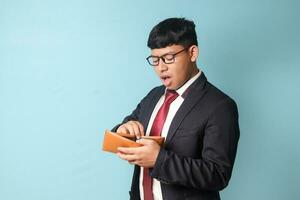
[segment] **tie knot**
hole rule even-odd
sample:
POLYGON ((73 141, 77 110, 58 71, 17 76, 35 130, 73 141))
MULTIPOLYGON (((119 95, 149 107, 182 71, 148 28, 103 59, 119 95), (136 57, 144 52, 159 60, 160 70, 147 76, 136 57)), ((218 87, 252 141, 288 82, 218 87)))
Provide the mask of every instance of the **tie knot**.
POLYGON ((177 92, 174 90, 167 90, 166 93, 165 102, 171 103, 179 96, 177 92))
POLYGON ((166 91, 167 95, 168 93, 173 94, 174 94, 178 93, 174 90, 167 89, 166 91))

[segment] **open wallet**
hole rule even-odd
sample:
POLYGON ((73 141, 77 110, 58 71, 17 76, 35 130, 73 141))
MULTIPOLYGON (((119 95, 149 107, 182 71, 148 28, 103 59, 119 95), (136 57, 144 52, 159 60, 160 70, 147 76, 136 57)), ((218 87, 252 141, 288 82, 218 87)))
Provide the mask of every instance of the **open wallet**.
MULTIPOLYGON (((119 152, 118 151, 117 148, 120 147, 139 147, 144 146, 141 144, 136 142, 136 137, 133 135, 132 135, 125 133, 117 133, 106 130, 104 134, 104 137, 102 149, 104 151, 115 153, 119 152)), ((164 137, 156 136, 142 136, 142 139, 150 139, 155 141, 161 146, 163 146, 165 138, 164 137)))

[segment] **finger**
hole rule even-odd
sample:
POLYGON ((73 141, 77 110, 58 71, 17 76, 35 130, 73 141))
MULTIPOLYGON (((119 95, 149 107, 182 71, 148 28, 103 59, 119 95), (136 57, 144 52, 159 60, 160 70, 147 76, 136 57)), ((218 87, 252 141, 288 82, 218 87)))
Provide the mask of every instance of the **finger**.
POLYGON ((133 155, 126 154, 118 153, 118 155, 121 159, 131 162, 135 162, 137 160, 137 156, 133 154, 133 155))
POLYGON ((118 151, 124 154, 137 154, 137 148, 133 147, 118 147, 118 151))
POLYGON ((154 145, 152 144, 156 142, 151 139, 145 139, 143 138, 139 140, 136 142, 147 146, 152 145, 154 145))
POLYGON ((135 165, 139 165, 140 167, 141 163, 141 162, 137 160, 133 161, 130 162, 128 161, 129 164, 135 165))
POLYGON ((126 158, 126 154, 120 153, 122 152, 117 152, 117 155, 120 159, 125 160, 129 162, 126 158))
POLYGON ((144 129, 143 125, 139 122, 137 120, 137 123, 139 127, 140 131, 142 134, 143 136, 144 134, 144 129))
POLYGON ((142 126, 138 121, 134 121, 132 122, 135 132, 135 136, 136 134, 137 139, 140 139, 143 134, 143 127, 141 130, 141 126, 142 126))
POLYGON ((139 139, 143 136, 145 135, 144 132, 144 128, 142 124, 140 122, 136 121, 137 127, 138 125, 139 133, 137 138, 139 139))
POLYGON ((131 123, 129 124, 131 124, 134 131, 135 136, 141 135, 140 134, 140 132, 138 124, 137 125, 136 121, 131 121, 131 123))
POLYGON ((131 122, 127 123, 126 122, 125 126, 127 130, 128 130, 131 135, 135 135, 134 129, 133 128, 131 122))
POLYGON ((123 126, 121 126, 117 129, 117 133, 129 133, 125 126, 121 125, 123 126))

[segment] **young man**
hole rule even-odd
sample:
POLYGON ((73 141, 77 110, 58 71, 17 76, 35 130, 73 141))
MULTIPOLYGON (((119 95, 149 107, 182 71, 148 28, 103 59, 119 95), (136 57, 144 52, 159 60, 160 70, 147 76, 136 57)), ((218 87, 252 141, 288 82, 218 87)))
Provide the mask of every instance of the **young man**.
POLYGON ((196 62, 199 52, 194 22, 181 18, 169 18, 156 25, 149 34, 148 46, 151 50, 151 54, 147 59, 164 85, 153 89, 143 98, 134 111, 112 130, 121 133, 129 133, 139 138, 144 135, 162 136, 167 138, 162 148, 155 141, 144 139, 137 140, 144 146, 136 148, 119 148, 118 156, 135 166, 130 194, 130 199, 153 200, 180 200, 187 199, 216 200, 220 199, 219 191, 227 186, 231 175, 236 153, 239 136, 238 115, 237 106, 232 99, 208 82, 203 72, 197 68, 196 62))

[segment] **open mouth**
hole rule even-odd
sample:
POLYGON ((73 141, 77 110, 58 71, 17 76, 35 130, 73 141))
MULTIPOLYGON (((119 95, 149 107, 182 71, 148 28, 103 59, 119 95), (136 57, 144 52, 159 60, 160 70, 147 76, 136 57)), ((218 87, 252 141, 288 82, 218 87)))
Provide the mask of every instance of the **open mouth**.
POLYGON ((160 76, 161 80, 165 86, 168 86, 169 85, 171 81, 171 77, 169 76, 161 76, 161 78, 160 76))
POLYGON ((169 79, 171 77, 167 76, 162 76, 160 77, 162 81, 163 79, 163 81, 169 79))

